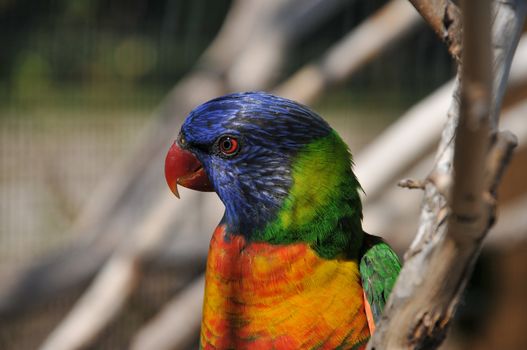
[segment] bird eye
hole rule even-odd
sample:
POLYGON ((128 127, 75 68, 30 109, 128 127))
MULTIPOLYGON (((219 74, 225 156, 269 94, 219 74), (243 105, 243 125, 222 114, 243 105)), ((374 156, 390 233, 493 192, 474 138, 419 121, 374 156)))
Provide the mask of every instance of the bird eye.
POLYGON ((233 137, 229 136, 224 136, 219 139, 219 143, 218 143, 220 151, 225 155, 228 156, 232 156, 236 154, 239 149, 239 144, 237 139, 233 137))
POLYGON ((184 133, 180 133, 178 137, 178 141, 179 145, 183 147, 184 146, 186 146, 186 142, 187 143, 185 138, 183 134, 184 133))

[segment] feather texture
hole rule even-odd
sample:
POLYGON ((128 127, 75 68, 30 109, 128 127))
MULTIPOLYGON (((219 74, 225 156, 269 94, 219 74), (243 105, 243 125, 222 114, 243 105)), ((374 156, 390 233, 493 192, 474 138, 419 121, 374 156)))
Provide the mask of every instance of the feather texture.
POLYGON ((243 235, 230 235, 225 230, 225 226, 221 225, 216 230, 211 241, 206 274, 206 293, 200 346, 205 349, 362 349, 369 337, 369 330, 364 309, 362 292, 357 262, 353 260, 322 259, 307 244, 273 245, 266 243, 247 242, 243 235))
POLYGON ((399 260, 394 251, 383 241, 378 237, 371 235, 365 233, 365 237, 363 247, 363 254, 360 263, 360 273, 364 292, 373 316, 374 322, 377 323, 381 315, 401 268, 399 260))

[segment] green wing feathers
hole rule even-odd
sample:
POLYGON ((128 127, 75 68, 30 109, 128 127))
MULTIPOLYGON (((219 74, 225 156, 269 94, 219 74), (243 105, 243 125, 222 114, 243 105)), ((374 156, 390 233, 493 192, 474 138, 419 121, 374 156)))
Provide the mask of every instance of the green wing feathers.
POLYGON ((363 289, 371 309, 375 323, 377 323, 383 311, 386 302, 389 296, 401 268, 400 262, 394 251, 380 238, 376 236, 365 234, 360 265, 360 271, 363 289))

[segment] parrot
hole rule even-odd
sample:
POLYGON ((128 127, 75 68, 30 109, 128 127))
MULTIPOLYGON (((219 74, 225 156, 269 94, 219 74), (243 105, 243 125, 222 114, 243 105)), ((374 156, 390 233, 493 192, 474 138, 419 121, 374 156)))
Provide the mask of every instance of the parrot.
POLYGON ((216 192, 225 207, 224 215, 212 235, 206 264, 205 283, 199 349, 364 349, 378 322, 401 267, 397 254, 379 237, 366 233, 362 227, 361 187, 353 171, 352 157, 347 145, 322 117, 308 107, 294 101, 264 92, 241 92, 215 98, 195 108, 186 118, 165 159, 165 177, 171 191, 179 198, 178 185, 195 190, 216 192))

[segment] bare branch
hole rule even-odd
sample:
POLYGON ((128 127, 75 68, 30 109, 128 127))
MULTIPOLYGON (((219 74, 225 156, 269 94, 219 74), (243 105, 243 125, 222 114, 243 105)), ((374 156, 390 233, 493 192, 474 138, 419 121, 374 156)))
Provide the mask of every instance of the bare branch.
POLYGON ((188 345, 198 334, 201 321, 201 312, 204 288, 204 276, 200 276, 180 293, 164 307, 160 314, 147 324, 141 328, 132 341, 131 350, 148 350, 152 349, 161 350, 181 349, 188 345))
POLYGON ((270 1, 259 1, 262 9, 258 12, 259 18, 259 25, 255 26, 246 45, 232 60, 235 64, 231 66, 226 75, 228 84, 231 88, 237 91, 243 91, 269 88, 277 79, 287 56, 287 52, 293 43, 310 31, 316 28, 318 24, 337 12, 346 2, 339 0, 286 0, 274 0, 270 1))
MULTIPOLYGON (((131 234, 131 238, 116 251, 94 281, 76 304, 73 309, 57 328, 49 336, 41 348, 43 350, 66 350, 83 348, 92 341, 104 328, 123 308, 142 275, 142 267, 144 263, 163 243, 167 233, 165 229, 167 224, 183 205, 167 194, 140 226, 131 234)), ((192 197, 198 197, 197 193, 192 197)))
MULTIPOLYGON (((442 342, 480 249, 482 240, 493 221, 494 202, 484 197, 484 170, 489 135, 496 125, 510 65, 522 26, 527 5, 524 1, 496 2, 493 11, 493 21, 485 21, 489 14, 477 15, 476 11, 487 8, 480 2, 468 2, 463 5, 473 9, 466 9, 464 42, 468 43, 464 49, 463 84, 457 86, 450 112, 449 121, 444 130, 435 167, 427 182, 421 215, 421 224, 415 240, 406 255, 407 259, 385 309, 383 317, 369 344, 369 349, 408 348, 435 348, 442 342), (488 22, 493 22, 492 37, 494 60, 494 90, 490 91, 490 50, 480 43, 488 41, 488 22), (464 142, 467 147, 472 147, 476 155, 473 159, 467 159, 466 149, 460 149, 464 142), (456 169, 455 182, 456 190, 452 192, 452 168, 455 163, 456 169), (463 171, 467 171, 473 183, 463 182, 463 171), (450 192, 452 193, 451 206, 447 205, 450 192), (459 96, 461 96, 463 108, 459 108, 459 96), (454 137, 457 145, 454 153, 454 137), (460 109, 463 117, 458 117, 460 109)), ((512 143, 504 147, 495 147, 502 161, 495 176, 499 176, 506 163, 512 143)))
POLYGON ((63 323, 51 334, 40 349, 43 350, 79 349, 86 346, 114 317, 121 309, 133 289, 137 283, 138 279, 138 273, 133 260, 114 258, 105 267, 98 276, 95 282, 89 290, 77 303, 73 310, 63 323))
POLYGON ((398 184, 399 187, 411 189, 424 189, 425 187, 425 182, 421 180, 417 180, 408 178, 409 179, 404 179, 399 181, 398 184))
POLYGON ((404 37, 421 22, 420 17, 405 0, 392 0, 378 11, 367 19, 329 50, 318 62, 309 64, 302 68, 286 81, 273 90, 277 94, 304 103, 310 103, 329 87, 337 84, 347 79, 360 68, 393 45, 399 40, 404 37))
POLYGON ((451 208, 450 220, 446 238, 451 238, 462 246, 461 241, 477 239, 488 226, 488 213, 485 213, 485 204, 483 199, 484 185, 485 161, 490 140, 490 104, 492 92, 490 34, 490 0, 483 0, 475 6, 470 6, 466 1, 462 1, 462 15, 464 27, 463 40, 461 99, 459 117, 454 146, 454 167, 451 208))
MULTIPOLYGON (((407 193, 403 197, 399 188, 392 187, 384 191, 382 198, 376 201, 367 203, 364 208, 364 225, 367 231, 381 234, 386 239, 398 250, 406 249, 414 237, 414 223, 412 219, 418 209, 420 198, 416 193, 407 193)), ((527 240, 527 236, 523 229, 514 231, 513 227, 521 227, 522 218, 518 215, 514 222, 504 218, 508 218, 509 204, 505 203, 496 227, 490 233, 484 244, 490 248, 507 246, 509 242, 516 242, 522 240, 527 240), (508 221, 505 226, 503 221, 508 221), (503 236, 500 232, 506 232, 503 236), (514 237, 513 241, 509 237, 514 237)), ((527 100, 509 108, 503 113, 501 126, 502 130, 512 130, 518 138, 518 150, 524 150, 527 145, 527 123, 524 122, 527 115, 527 100)), ((433 156, 427 156, 414 167, 405 172, 405 176, 420 177, 424 178, 433 164, 433 156)), ((500 162, 496 152, 490 152, 487 159, 488 169, 495 169, 500 162)), ((499 179, 499 175, 495 177, 496 171, 487 171, 486 182, 489 189, 495 187, 490 183, 491 178, 499 179)), ((519 62, 515 56, 513 67, 519 64, 527 65, 527 61, 519 62)), ((505 139, 501 136, 497 142, 505 139)), ((522 42, 527 45, 527 40, 522 42)), ((389 148, 385 152, 389 154, 389 148)))

